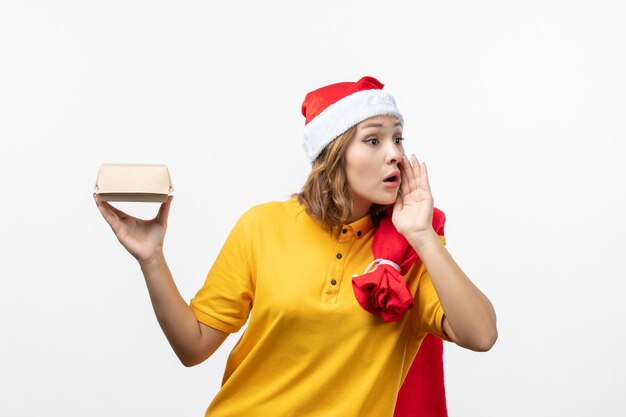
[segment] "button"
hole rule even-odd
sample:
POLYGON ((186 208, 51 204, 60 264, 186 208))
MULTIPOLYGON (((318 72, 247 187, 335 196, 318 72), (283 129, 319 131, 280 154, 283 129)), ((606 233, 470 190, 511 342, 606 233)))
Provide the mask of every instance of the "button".
POLYGON ((357 231, 356 235, 357 233, 357 236, 361 236, 362 234, 362 232, 361 231, 357 231))
POLYGON ((336 285, 337 282, 334 278, 333 280, 332 278, 331 283, 333 286, 336 285))
POLYGON ((347 233, 347 229, 345 228, 343 229, 342 230, 342 234, 346 234, 347 233))
POLYGON ((337 253, 336 257, 338 258, 336 259, 341 259, 342 258, 342 254, 341 253, 337 253))

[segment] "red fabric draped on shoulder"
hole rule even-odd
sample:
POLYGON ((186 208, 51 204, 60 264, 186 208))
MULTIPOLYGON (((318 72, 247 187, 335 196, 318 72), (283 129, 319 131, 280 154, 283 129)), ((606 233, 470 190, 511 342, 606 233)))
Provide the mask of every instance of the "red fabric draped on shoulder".
MULTIPOLYGON (((447 417, 447 410, 444 379, 443 352, 443 341, 435 335, 427 334, 412 364, 398 395, 394 417, 447 417)), ((444 229, 445 217, 444 213, 435 208, 433 214, 433 227, 439 236, 444 236, 444 229)))
MULTIPOLYGON (((375 233, 372 248, 375 261, 369 265, 364 273, 353 277, 353 289, 358 302, 364 309, 373 314, 379 314, 386 323, 397 320, 413 306, 414 301, 403 277, 418 259, 418 255, 403 236, 395 228, 391 219, 392 210, 382 219, 375 233)), ((435 335, 427 334, 409 370, 398 396, 394 417, 447 417, 447 412, 443 374, 443 341, 435 335)), ((432 225, 439 236, 444 236, 445 214, 440 210, 434 207, 432 225)))

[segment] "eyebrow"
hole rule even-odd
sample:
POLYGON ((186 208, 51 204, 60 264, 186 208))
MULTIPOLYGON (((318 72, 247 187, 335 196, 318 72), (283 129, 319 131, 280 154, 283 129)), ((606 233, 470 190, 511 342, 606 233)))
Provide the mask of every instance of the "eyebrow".
MULTIPOLYGON (((374 127, 382 128, 384 124, 380 123, 370 123, 363 126, 362 125, 362 129, 364 129, 374 127)), ((394 127, 397 127, 402 126, 400 122, 398 122, 394 124, 394 127)))

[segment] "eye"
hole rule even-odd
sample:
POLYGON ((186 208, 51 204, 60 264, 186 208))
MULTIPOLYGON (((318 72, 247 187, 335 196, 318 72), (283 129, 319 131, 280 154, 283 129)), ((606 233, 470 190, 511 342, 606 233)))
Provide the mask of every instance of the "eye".
POLYGON ((370 138, 365 140, 362 142, 367 143, 372 145, 376 145, 379 144, 379 140, 376 138, 370 138))
POLYGON ((394 143, 398 145, 402 144, 402 143, 404 140, 404 138, 402 137, 397 137, 393 139, 394 143))

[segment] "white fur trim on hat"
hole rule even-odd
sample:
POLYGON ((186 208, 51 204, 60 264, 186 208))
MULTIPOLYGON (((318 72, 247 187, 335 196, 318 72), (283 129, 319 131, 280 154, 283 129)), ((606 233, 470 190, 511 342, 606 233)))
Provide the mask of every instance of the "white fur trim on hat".
POLYGON ((306 155, 312 162, 330 142, 349 129, 364 120, 374 116, 389 115, 397 117, 402 125, 403 119, 392 96, 385 91, 377 89, 369 89, 356 92, 330 105, 307 124, 304 129, 304 140, 303 145, 306 155))

